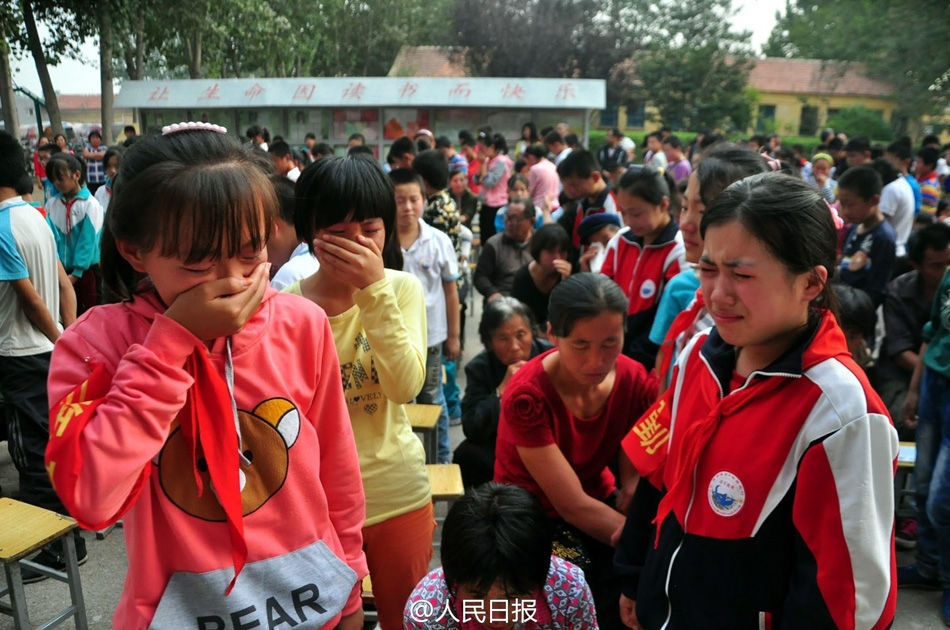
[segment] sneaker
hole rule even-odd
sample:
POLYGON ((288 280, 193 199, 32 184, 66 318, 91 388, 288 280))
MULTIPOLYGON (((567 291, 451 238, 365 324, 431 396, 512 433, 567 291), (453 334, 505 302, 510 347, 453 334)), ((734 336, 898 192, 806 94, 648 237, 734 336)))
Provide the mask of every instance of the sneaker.
MULTIPOLYGON (((66 561, 61 542, 57 541, 44 547, 31 561, 54 570, 65 572, 66 568, 66 561)), ((24 566, 21 570, 21 579, 24 584, 36 583, 48 579, 48 575, 24 566)), ((77 534, 75 540, 77 564, 82 566, 87 560, 88 554, 85 541, 82 536, 77 534)))
POLYGON ((897 575, 898 587, 903 588, 914 588, 930 590, 940 590, 940 584, 938 578, 925 576, 921 574, 916 564, 897 568, 897 575))
POLYGON ((907 550, 911 550, 917 548, 917 522, 915 518, 904 519, 899 523, 898 530, 895 534, 895 546, 900 549, 907 550))

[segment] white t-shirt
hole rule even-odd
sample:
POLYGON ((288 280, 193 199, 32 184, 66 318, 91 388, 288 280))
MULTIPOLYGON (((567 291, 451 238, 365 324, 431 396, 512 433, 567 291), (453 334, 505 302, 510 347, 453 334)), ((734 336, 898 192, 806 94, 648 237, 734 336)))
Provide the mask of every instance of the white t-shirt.
POLYGON ((57 254, 55 241, 51 230, 39 211, 18 196, 0 202, 0 356, 30 356, 53 351, 53 344, 29 319, 21 308, 19 300, 11 281, 29 278, 54 320, 58 322, 60 314, 57 254))
POLYGON ((302 280, 314 274, 319 268, 319 262, 310 252, 306 243, 300 243, 293 251, 288 261, 278 269, 270 283, 273 288, 280 291, 297 281, 302 280))
POLYGON ((297 181, 301 173, 300 169, 295 166, 286 174, 286 178, 293 182, 297 181))
POLYGON ((905 255, 905 245, 913 229, 915 200, 912 188, 902 175, 883 187, 879 203, 879 207, 882 213, 895 231, 896 256, 901 257, 905 255))
POLYGON ((420 235, 408 249, 403 249, 404 263, 403 271, 413 274, 422 284, 425 297, 427 322, 427 346, 432 347, 447 341, 448 333, 447 313, 443 283, 457 280, 459 276, 458 263, 452 242, 446 234, 430 226, 419 218, 420 235))
POLYGON ((947 161, 944 157, 939 157, 937 163, 936 167, 935 169, 939 177, 944 177, 950 174, 950 165, 949 167, 947 161))
POLYGON ((111 188, 104 184, 96 190, 94 197, 100 204, 104 214, 107 210, 111 199, 112 193, 111 188))
POLYGON ((645 160, 643 164, 649 164, 655 168, 666 170, 668 163, 668 161, 664 152, 660 151, 655 153, 650 153, 645 160))

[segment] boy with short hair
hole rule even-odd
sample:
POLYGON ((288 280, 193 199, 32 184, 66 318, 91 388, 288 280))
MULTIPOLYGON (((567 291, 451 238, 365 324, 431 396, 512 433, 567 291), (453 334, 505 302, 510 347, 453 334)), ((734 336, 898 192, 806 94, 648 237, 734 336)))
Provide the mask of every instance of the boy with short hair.
POLYGON ((692 172, 692 168, 690 162, 686 159, 682 149, 682 142, 677 136, 672 135, 662 140, 663 151, 667 159, 668 168, 676 183, 686 180, 692 172))
POLYGON ((273 140, 267 151, 278 173, 292 182, 296 182, 300 175, 300 170, 295 164, 290 146, 283 139, 273 140))
POLYGON ((921 190, 922 199, 921 206, 921 211, 931 215, 935 215, 940 197, 939 179, 936 168, 939 157, 939 151, 931 146, 922 148, 918 152, 915 167, 916 178, 921 190))
POLYGON ((619 214, 616 196, 597 168, 592 154, 584 149, 573 152, 556 168, 562 183, 565 195, 578 203, 572 211, 567 209, 558 221, 571 236, 573 249, 571 258, 572 263, 577 261, 580 254, 581 243, 578 229, 581 223, 586 217, 600 213, 619 214))
POLYGON ((912 160, 911 148, 909 144, 899 141, 895 141, 886 147, 885 152, 885 158, 895 166, 911 187, 914 197, 914 210, 915 216, 920 212, 922 201, 922 192, 915 176, 909 172, 912 160))
POLYGON ((847 169, 838 182, 838 197, 840 204, 840 214, 845 221, 852 224, 846 233, 840 264, 840 278, 844 283, 868 293, 877 308, 883 302, 887 283, 894 267, 896 252, 896 238, 892 227, 884 218, 878 206, 883 186, 880 175, 869 166, 858 166, 847 169))
POLYGON ((849 140, 844 147, 846 155, 846 161, 849 168, 865 165, 872 161, 870 140, 864 137, 857 137, 849 140))
POLYGON ((447 161, 443 153, 435 148, 420 152, 413 162, 413 169, 422 179, 426 203, 422 218, 426 223, 446 234, 449 238, 457 257, 460 255, 460 221, 458 208, 448 189, 449 170, 447 161))
POLYGON ((459 274, 457 255, 448 236, 424 222, 422 218, 425 205, 424 184, 419 175, 411 169, 395 169, 389 174, 394 185, 397 210, 397 232, 404 259, 404 270, 416 276, 422 284, 425 296, 427 324, 427 345, 426 380, 416 402, 440 405, 442 409, 437 427, 438 445, 437 463, 449 463, 451 454, 448 411, 442 388, 441 356, 443 351, 449 360, 456 360, 460 350, 460 308, 457 285, 459 274))
POLYGON ((273 173, 271 180, 277 194, 279 214, 274 219, 270 237, 267 243, 268 262, 272 264, 270 286, 279 291, 299 280, 309 277, 318 271, 319 263, 316 257, 309 249, 309 244, 301 240, 296 230, 295 207, 296 202, 294 184, 288 178, 273 173))

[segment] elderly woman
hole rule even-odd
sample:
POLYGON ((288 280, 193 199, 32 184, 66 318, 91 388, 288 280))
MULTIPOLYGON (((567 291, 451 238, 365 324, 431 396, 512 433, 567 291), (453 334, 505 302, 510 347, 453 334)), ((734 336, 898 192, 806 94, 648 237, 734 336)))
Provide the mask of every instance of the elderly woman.
POLYGON ((812 157, 812 167, 811 172, 803 176, 806 182, 817 189, 823 198, 830 203, 834 202, 836 198, 835 191, 837 183, 832 177, 832 168, 834 165, 834 160, 831 155, 824 153, 818 153, 812 157))
POLYGON ((455 449, 454 462, 460 465, 464 484, 467 489, 492 480, 495 457, 495 444, 500 411, 500 399, 510 379, 527 360, 536 356, 550 347, 549 343, 535 337, 533 319, 529 308, 514 298, 503 297, 487 303, 479 327, 479 334, 485 348, 466 365, 466 390, 461 403, 463 429, 466 439, 455 449))

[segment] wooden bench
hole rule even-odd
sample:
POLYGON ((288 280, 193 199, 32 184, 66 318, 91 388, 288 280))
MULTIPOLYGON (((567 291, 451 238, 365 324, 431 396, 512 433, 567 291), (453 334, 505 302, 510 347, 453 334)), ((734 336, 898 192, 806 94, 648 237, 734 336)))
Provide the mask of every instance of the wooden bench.
MULTIPOLYGON (((450 509, 455 500, 463 496, 465 492, 459 465, 455 464, 432 464, 426 466, 433 498, 433 502, 447 501, 447 509, 450 509)), ((438 526, 444 522, 444 517, 434 516, 438 526)), ((441 542, 436 538, 433 542, 433 548, 439 549, 441 542)))
POLYGON ((413 432, 420 433, 426 455, 426 464, 433 464, 437 462, 438 441, 437 432, 437 425, 442 409, 440 405, 422 404, 406 404, 406 410, 413 432))
POLYGON ((8 498, 0 498, 0 561, 4 566, 7 586, 0 590, 0 597, 9 593, 11 604, 0 603, 0 613, 7 614, 13 617, 15 629, 28 630, 33 628, 29 618, 21 573, 21 565, 68 584, 72 603, 40 627, 46 629, 73 617, 77 629, 84 630, 88 627, 81 585, 74 538, 72 532, 78 526, 74 520, 51 511, 8 498), (66 561, 66 573, 23 559, 27 556, 57 539, 62 539, 66 561))

